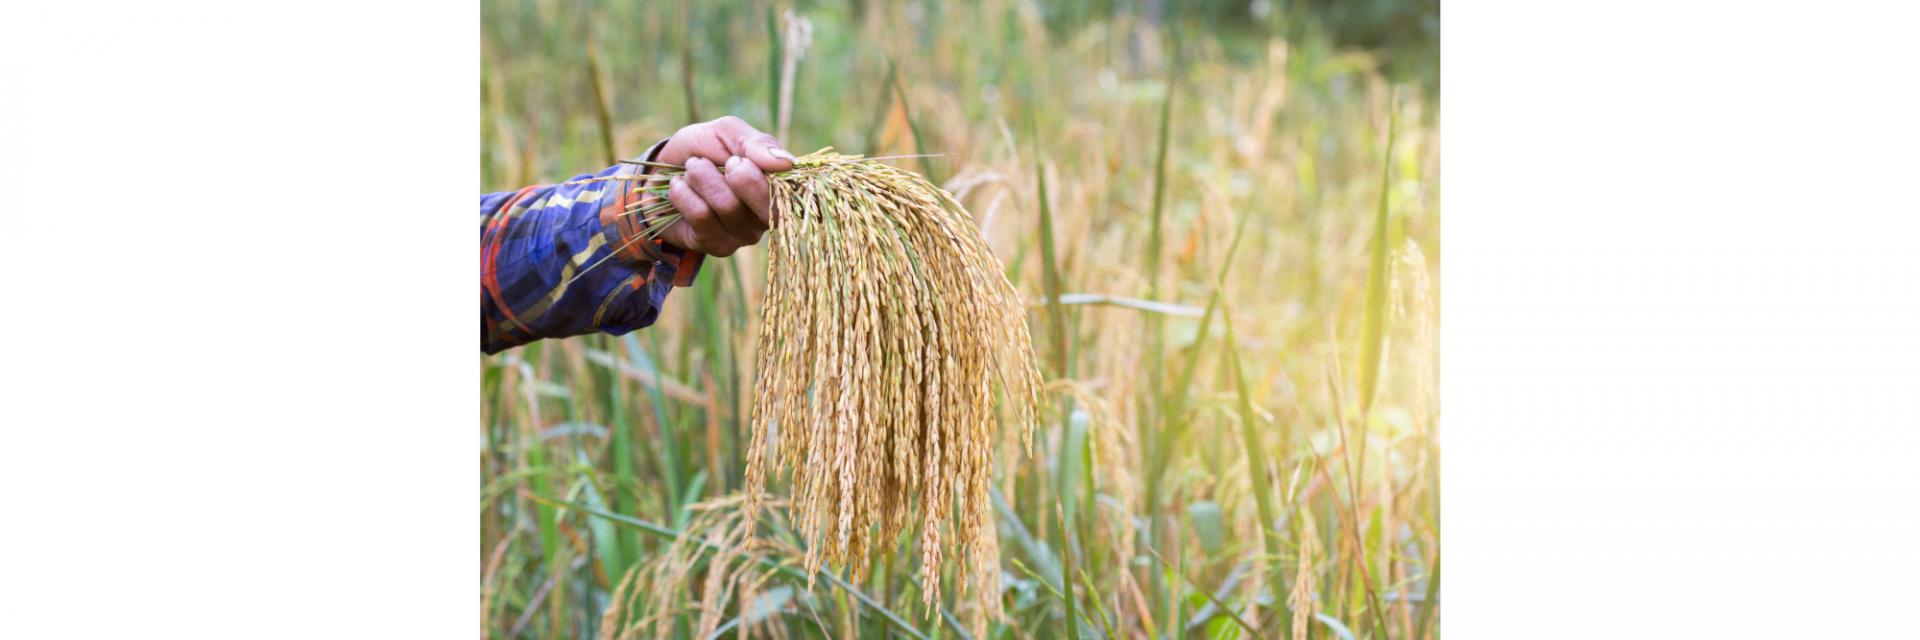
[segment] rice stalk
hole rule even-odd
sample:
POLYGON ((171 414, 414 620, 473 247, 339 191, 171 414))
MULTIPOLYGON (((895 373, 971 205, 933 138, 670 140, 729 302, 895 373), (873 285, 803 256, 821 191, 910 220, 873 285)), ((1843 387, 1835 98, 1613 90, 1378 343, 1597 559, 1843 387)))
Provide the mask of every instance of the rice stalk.
POLYGON ((1408 343, 1404 348, 1396 346, 1392 351, 1403 355, 1412 382, 1406 402, 1417 427, 1424 428, 1432 418, 1437 402, 1434 348, 1436 344, 1437 314, 1432 282, 1428 274, 1427 260, 1418 242, 1408 238, 1396 256, 1390 288, 1391 314, 1395 324, 1406 326, 1408 343))
POLYGON ((726 603, 735 603, 743 636, 754 626, 747 612, 764 586, 777 573, 772 560, 789 552, 776 541, 756 539, 751 535, 752 520, 742 508, 744 499, 737 495, 688 506, 695 515, 663 552, 631 570, 617 585, 600 625, 600 640, 672 636, 682 614, 696 614, 696 637, 712 637, 720 626, 726 603))
MULTIPOLYGON (((997 545, 988 487, 997 428, 996 387, 1000 390, 1029 450, 1041 389, 1023 302, 962 205, 924 177, 869 159, 823 150, 800 158, 793 170, 769 176, 775 219, 767 237, 767 296, 763 299, 746 477, 746 513, 757 513, 770 469, 789 468, 788 511, 805 546, 805 569, 811 577, 824 565, 849 569, 855 582, 864 579, 871 554, 892 554, 892 541, 918 526, 922 597, 930 616, 940 601, 942 566, 952 557, 961 589, 979 596, 968 625, 983 634, 987 618, 1000 618, 997 545)), ((646 241, 681 217, 663 200, 637 205, 627 213, 645 219, 646 241)), ((632 187, 635 192, 659 194, 658 183, 632 187)), ((657 177, 684 170, 656 164, 657 177)))
POLYGON ((1314 599, 1315 586, 1314 581, 1315 573, 1312 569, 1318 557, 1317 545, 1318 533, 1313 520, 1311 509, 1299 509, 1295 512, 1299 520, 1300 530, 1295 580, 1287 597, 1285 606, 1293 611, 1290 631, 1292 640, 1304 640, 1308 639, 1309 621, 1316 613, 1314 599))
MULTIPOLYGON (((1094 532, 1101 534, 1120 563, 1121 574, 1125 574, 1126 565, 1134 556, 1136 529, 1133 524, 1133 515, 1138 512, 1136 489, 1130 462, 1137 453, 1138 448, 1133 432, 1122 427, 1125 423, 1118 415, 1117 403, 1098 394, 1085 382, 1061 379, 1048 383, 1047 391, 1066 397, 1087 414, 1088 463, 1086 473, 1097 482, 1099 492, 1112 497, 1112 507, 1104 511, 1087 508, 1085 512, 1094 517, 1094 532)), ((1128 339, 1134 337, 1121 331, 1128 339)))

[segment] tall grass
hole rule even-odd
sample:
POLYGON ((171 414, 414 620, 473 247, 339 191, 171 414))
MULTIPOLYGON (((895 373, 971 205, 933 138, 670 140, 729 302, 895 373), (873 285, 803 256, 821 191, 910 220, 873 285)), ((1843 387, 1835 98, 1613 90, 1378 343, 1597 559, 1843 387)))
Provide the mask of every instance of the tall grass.
MULTIPOLYGON (((567 3, 484 1, 481 178, 489 191, 560 180, 603 165, 609 149, 628 158, 697 115, 737 114, 767 129, 787 121, 789 148, 833 147, 869 155, 941 154, 894 164, 936 178, 972 215, 1025 306, 1054 407, 1041 414, 1030 457, 1016 439, 998 438, 985 501, 998 523, 979 559, 998 572, 997 611, 961 594, 967 572, 904 554, 866 576, 806 565, 808 535, 780 509, 758 517, 760 547, 738 548, 727 536, 743 525, 737 501, 751 450, 757 355, 770 336, 758 313, 773 294, 764 247, 710 263, 696 288, 674 291, 658 324, 635 334, 550 341, 482 359, 481 538, 482 630, 488 637, 705 637, 705 633, 825 637, 857 632, 905 637, 974 637, 968 619, 986 615, 985 637, 1334 637, 1437 638, 1440 616, 1437 397, 1434 392, 1439 140, 1431 95, 1388 80, 1368 53, 1335 49, 1315 25, 1290 12, 1253 24, 1159 22, 1123 4, 1041 8, 1020 0, 967 3, 607 3, 583 21, 567 3), (812 23, 811 44, 784 85, 786 11, 812 23)), ((911 536, 873 531, 871 545, 910 549, 911 536)), ((771 500, 795 497, 794 484, 770 477, 771 500)))

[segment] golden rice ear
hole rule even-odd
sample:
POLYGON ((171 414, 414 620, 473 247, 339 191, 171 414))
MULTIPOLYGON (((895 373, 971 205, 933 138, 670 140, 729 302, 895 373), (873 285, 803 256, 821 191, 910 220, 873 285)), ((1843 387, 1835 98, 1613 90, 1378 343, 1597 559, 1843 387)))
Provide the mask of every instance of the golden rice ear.
POLYGON ((769 465, 789 468, 791 516, 806 546, 804 564, 811 573, 824 565, 864 570, 870 553, 888 554, 908 527, 919 524, 922 590, 930 613, 939 600, 942 571, 953 554, 957 581, 980 598, 979 611, 998 614, 998 551, 989 514, 988 483, 997 436, 994 386, 998 384, 1024 439, 1030 442, 1041 386, 1021 299, 965 210, 948 194, 918 175, 888 165, 824 150, 800 158, 794 170, 771 177, 776 223, 766 237, 769 250, 746 478, 746 511, 753 514, 763 499, 769 465))

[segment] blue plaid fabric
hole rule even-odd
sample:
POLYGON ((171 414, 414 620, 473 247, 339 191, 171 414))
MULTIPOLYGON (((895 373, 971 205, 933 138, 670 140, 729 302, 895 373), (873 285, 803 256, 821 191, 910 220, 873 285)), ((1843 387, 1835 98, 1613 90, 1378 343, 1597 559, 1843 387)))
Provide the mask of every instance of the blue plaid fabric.
POLYGON ((594 174, 581 175, 560 185, 539 186, 481 195, 482 352, 490 354, 537 340, 600 332, 618 335, 650 325, 658 318, 668 292, 677 284, 687 286, 697 270, 700 255, 644 240, 633 241, 634 221, 613 216, 639 197, 636 180, 616 178, 641 174, 637 165, 620 164, 594 174))

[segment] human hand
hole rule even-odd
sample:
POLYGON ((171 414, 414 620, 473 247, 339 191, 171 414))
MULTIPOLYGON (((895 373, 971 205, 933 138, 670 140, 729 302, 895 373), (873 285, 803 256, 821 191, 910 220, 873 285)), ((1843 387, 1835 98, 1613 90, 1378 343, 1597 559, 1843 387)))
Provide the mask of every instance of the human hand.
POLYGON ((662 230, 659 237, 674 246, 718 257, 728 257, 740 247, 756 244, 770 227, 773 215, 767 174, 793 169, 795 157, 781 148, 777 140, 734 116, 725 116, 712 121, 688 125, 674 134, 656 156, 655 162, 685 166, 685 175, 671 177, 666 197, 683 216, 681 220, 662 230))

